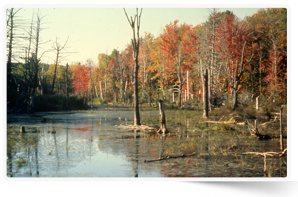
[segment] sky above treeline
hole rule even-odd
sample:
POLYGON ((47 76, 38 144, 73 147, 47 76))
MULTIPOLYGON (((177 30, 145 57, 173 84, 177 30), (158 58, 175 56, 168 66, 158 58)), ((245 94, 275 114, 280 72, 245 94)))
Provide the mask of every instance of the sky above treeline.
MULTIPOLYGON (((130 41, 132 37, 132 30, 125 15, 123 8, 56 8, 52 7, 42 8, 35 8, 23 7, 16 15, 29 25, 33 14, 39 12, 42 17, 42 22, 41 41, 46 43, 41 45, 39 51, 40 54, 52 48, 53 43, 57 40, 59 44, 63 45, 68 37, 67 47, 63 52, 68 52, 67 57, 60 63, 63 65, 74 62, 85 62, 89 58, 96 63, 98 53, 106 53, 110 54, 114 48, 120 51, 124 50, 127 45, 130 41)), ((185 23, 190 24, 194 26, 205 22, 213 8, 145 8, 142 9, 140 32, 140 37, 145 35, 145 31, 157 37, 162 33, 164 26, 175 20, 179 20, 178 24, 185 23)), ((240 20, 246 16, 250 16, 257 12, 260 8, 216 8, 217 11, 231 10, 240 20)), ((47 52, 42 57, 42 62, 50 64, 54 62, 55 56, 54 52, 47 52)), ((136 8, 126 8, 127 16, 133 16, 136 12, 136 8)))

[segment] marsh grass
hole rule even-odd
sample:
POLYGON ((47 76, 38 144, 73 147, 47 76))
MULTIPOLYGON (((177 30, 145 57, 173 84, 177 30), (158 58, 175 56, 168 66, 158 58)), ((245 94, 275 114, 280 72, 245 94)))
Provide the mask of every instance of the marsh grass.
POLYGON ((16 161, 18 168, 22 167, 26 162, 26 161, 23 157, 19 157, 17 161, 16 161))

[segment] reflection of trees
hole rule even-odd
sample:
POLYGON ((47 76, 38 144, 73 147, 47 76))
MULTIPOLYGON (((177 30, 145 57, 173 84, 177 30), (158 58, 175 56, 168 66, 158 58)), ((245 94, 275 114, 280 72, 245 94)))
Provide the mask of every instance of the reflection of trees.
POLYGON ((135 151, 134 156, 135 154, 134 170, 134 177, 138 177, 138 173, 139 157, 139 140, 140 136, 136 134, 141 131, 139 130, 134 130, 134 141, 135 151))
POLYGON ((8 174, 7 172, 8 176, 13 177, 12 164, 12 153, 11 152, 7 152, 7 158, 8 170, 8 174))
POLYGON ((159 153, 159 158, 166 156, 164 155, 165 151, 165 141, 167 134, 163 133, 159 135, 161 136, 160 137, 161 141, 160 139, 161 146, 160 155, 159 153))
POLYGON ((56 134, 47 132, 52 126, 53 123, 43 124, 43 127, 40 133, 28 133, 22 134, 21 139, 22 144, 15 145, 14 150, 15 153, 11 153, 14 151, 8 151, 7 154, 8 159, 7 174, 12 176, 15 172, 16 164, 18 157, 14 157, 13 154, 17 154, 21 157, 25 158, 26 162, 15 175, 18 176, 64 176, 65 172, 67 172, 67 168, 74 166, 79 162, 85 159, 86 151, 88 152, 88 156, 92 157, 95 152, 95 148, 92 143, 93 139, 89 132, 82 132, 69 128, 69 124, 67 121, 66 126, 59 124, 55 124, 56 134), (20 145, 20 149, 16 147, 20 145))
POLYGON ((33 174, 33 169, 36 169, 36 174, 34 175, 38 176, 39 174, 39 165, 38 161, 39 155, 39 148, 38 144, 39 142, 39 138, 38 134, 34 133, 28 133, 24 134, 21 134, 18 138, 14 139, 17 143, 13 144, 15 145, 11 147, 7 150, 7 155, 8 171, 7 173, 9 177, 17 176, 18 173, 22 173, 22 175, 32 176, 33 174), (20 159, 21 160, 25 161, 25 163, 19 163, 20 159), (26 174, 28 171, 28 175, 26 174))
POLYGON ((39 138, 37 135, 35 138, 35 147, 34 145, 35 149, 35 153, 36 167, 36 173, 38 177, 39 175, 38 160, 38 146, 39 142, 38 144, 39 138))

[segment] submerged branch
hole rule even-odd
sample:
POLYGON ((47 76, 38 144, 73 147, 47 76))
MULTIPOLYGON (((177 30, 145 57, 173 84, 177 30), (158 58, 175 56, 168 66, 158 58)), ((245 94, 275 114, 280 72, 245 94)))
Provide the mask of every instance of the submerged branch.
POLYGON ((169 156, 161 157, 156 159, 144 160, 144 162, 150 162, 159 161, 175 158, 179 158, 193 156, 197 153, 195 152, 192 153, 187 155, 185 155, 185 154, 173 156, 169 156))

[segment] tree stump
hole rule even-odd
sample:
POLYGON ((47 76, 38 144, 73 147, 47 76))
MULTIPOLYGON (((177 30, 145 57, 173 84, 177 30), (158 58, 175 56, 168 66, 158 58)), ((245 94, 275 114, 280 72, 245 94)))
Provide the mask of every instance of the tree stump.
POLYGON ((159 100, 159 106, 160 122, 160 129, 157 131, 160 133, 165 133, 169 132, 166 127, 166 122, 164 108, 163 101, 161 100, 159 100))
POLYGON ((20 133, 25 133, 25 128, 26 127, 22 126, 20 128, 20 133))

